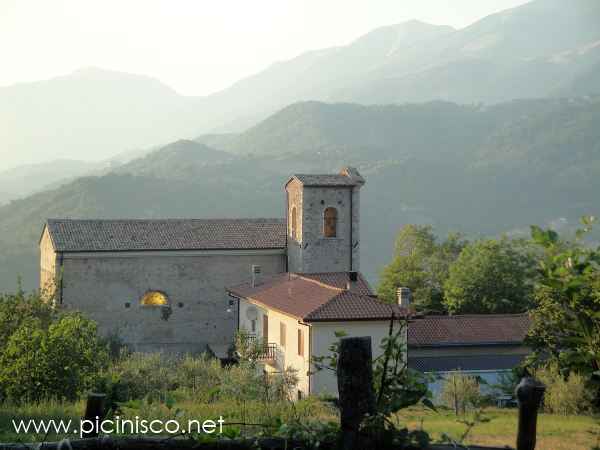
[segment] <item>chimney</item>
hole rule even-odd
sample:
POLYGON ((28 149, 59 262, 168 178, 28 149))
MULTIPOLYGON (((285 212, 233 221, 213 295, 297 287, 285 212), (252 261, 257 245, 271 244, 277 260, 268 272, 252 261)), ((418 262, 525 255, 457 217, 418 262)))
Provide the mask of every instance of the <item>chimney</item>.
POLYGON ((350 271, 349 273, 348 271, 348 279, 349 279, 346 285, 346 290, 350 291, 354 291, 356 288, 358 280, 358 272, 354 271, 350 271))
POLYGON ((261 272, 261 266, 259 265, 252 265, 251 267, 252 283, 252 287, 255 287, 260 284, 261 272))
POLYGON ((410 288, 404 287, 398 287, 397 290, 397 301, 398 305, 402 307, 407 308, 410 306, 411 302, 411 292, 410 288))

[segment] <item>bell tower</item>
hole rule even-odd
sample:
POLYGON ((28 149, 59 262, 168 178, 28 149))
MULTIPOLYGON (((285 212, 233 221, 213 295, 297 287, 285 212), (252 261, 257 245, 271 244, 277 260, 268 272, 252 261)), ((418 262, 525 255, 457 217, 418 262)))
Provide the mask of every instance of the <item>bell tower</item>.
POLYGON ((359 234, 360 210, 360 188, 364 185, 365 181, 355 168, 346 167, 339 174, 321 175, 297 174, 291 177, 285 186, 287 203, 287 249, 288 271, 302 273, 358 271, 360 267, 359 254, 360 238, 359 234))

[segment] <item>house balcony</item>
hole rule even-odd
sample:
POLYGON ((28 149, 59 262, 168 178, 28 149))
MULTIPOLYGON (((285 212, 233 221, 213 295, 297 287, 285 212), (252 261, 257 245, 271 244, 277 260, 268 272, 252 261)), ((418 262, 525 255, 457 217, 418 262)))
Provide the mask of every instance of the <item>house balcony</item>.
POLYGON ((258 341, 262 343, 258 357, 257 356, 258 361, 274 366, 276 366, 278 359, 281 359, 282 354, 280 350, 278 345, 275 343, 262 342, 262 338, 258 337, 254 334, 246 334, 246 338, 249 342, 254 343, 258 341))

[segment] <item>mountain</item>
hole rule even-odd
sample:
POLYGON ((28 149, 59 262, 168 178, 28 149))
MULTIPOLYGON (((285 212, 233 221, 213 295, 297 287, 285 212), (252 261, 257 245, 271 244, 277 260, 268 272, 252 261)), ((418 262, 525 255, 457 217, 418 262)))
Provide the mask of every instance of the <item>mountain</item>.
POLYGON ((445 102, 395 106, 372 106, 307 102, 290 105, 242 134, 209 135, 206 142, 179 141, 116 168, 106 175, 85 177, 0 207, 0 292, 15 287, 17 274, 23 275, 26 287, 35 286, 38 269, 37 242, 44 219, 51 217, 107 218, 156 217, 271 217, 284 216, 282 185, 292 172, 333 172, 347 164, 356 165, 367 180, 362 197, 362 270, 373 280, 391 255, 392 243, 398 229, 405 223, 432 223, 441 235, 453 229, 475 235, 527 230, 528 224, 573 223, 583 214, 598 214, 597 194, 600 187, 600 97, 577 99, 549 99, 513 101, 492 106, 462 105, 445 102))
POLYGON ((258 123, 276 111, 292 103, 309 100, 369 104, 396 104, 442 100, 460 103, 498 103, 520 98, 583 96, 600 92, 600 3, 596 0, 546 0, 536 0, 525 5, 488 16, 461 30, 411 21, 376 29, 344 46, 307 52, 289 60, 276 63, 220 92, 204 97, 188 97, 180 95, 157 80, 147 77, 93 69, 87 69, 55 79, 0 88, 0 156, 5 167, 51 159, 103 160, 130 148, 145 148, 207 133, 240 132, 258 123))
POLYGON ((54 160, 38 164, 20 166, 0 172, 0 204, 4 204, 11 200, 25 197, 33 193, 49 187, 55 183, 74 178, 97 168, 97 164, 89 162, 73 160, 54 160))
POLYGON ((200 121, 194 108, 198 99, 181 96, 155 79, 92 68, 75 72, 70 75, 49 80, 0 88, 0 123, 4 124, 0 138, 0 157, 4 167, 34 163, 50 159, 105 160, 131 148, 148 147, 190 135, 195 135, 200 121))

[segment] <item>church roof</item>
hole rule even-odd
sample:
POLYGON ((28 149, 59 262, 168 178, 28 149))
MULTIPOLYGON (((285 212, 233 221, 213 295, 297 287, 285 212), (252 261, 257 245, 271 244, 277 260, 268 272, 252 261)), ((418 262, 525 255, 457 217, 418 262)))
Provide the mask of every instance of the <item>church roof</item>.
POLYGON ((253 249, 284 249, 286 245, 286 227, 284 219, 144 219, 110 220, 48 219, 47 226, 54 250, 64 252, 180 250, 214 250, 253 249))
POLYGON ((349 279, 349 272, 338 272, 334 273, 315 273, 311 274, 293 273, 285 273, 272 276, 261 280, 253 287, 251 282, 228 288, 229 292, 236 297, 245 298, 252 302, 295 317, 306 322, 368 320, 389 320, 393 312, 398 317, 407 313, 397 305, 386 304, 374 297, 370 288, 363 276, 359 274, 355 285, 348 291, 347 286, 349 279))

